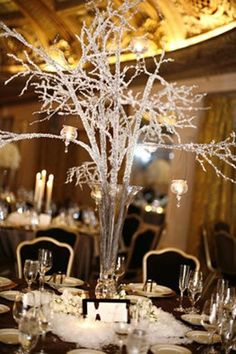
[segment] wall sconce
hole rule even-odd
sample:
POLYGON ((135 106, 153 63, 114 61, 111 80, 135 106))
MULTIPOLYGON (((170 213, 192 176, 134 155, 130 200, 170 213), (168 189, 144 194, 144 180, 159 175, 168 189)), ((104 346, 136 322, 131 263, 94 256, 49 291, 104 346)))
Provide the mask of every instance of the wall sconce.
POLYGON ((188 185, 186 180, 182 179, 178 179, 176 180, 172 180, 170 188, 171 188, 171 193, 172 191, 175 195, 176 194, 177 203, 177 207, 180 207, 180 203, 182 195, 186 193, 188 190, 188 185))
POLYGON ((65 145, 65 153, 69 152, 68 151, 68 147, 70 142, 76 139, 78 135, 77 128, 76 128, 72 126, 67 125, 63 125, 63 127, 60 133, 60 134, 64 141, 65 145))

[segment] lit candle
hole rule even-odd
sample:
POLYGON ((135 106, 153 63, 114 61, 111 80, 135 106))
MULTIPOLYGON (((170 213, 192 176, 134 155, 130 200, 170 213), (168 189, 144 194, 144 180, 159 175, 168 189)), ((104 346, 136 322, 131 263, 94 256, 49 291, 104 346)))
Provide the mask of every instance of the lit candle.
POLYGON ((39 193, 38 191, 37 207, 37 212, 41 213, 39 212, 41 212, 43 197, 43 182, 41 178, 38 183, 38 187, 39 193))
POLYGON ((47 185, 46 198, 46 203, 45 210, 47 214, 50 210, 51 205, 52 191, 53 187, 54 175, 52 174, 50 174, 47 181, 47 185))
POLYGON ((35 188, 34 195, 34 204, 36 207, 38 200, 40 191, 39 188, 39 182, 41 178, 41 173, 39 172, 37 173, 36 174, 35 188))
POLYGON ((42 188, 42 199, 44 198, 44 194, 46 185, 46 178, 47 172, 45 169, 41 171, 42 188))

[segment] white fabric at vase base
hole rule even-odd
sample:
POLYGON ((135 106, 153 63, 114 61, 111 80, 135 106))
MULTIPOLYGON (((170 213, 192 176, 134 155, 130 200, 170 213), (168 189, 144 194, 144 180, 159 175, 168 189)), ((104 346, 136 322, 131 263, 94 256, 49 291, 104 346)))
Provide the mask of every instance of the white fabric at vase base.
MULTIPOLYGON (((98 321, 93 321, 81 318, 77 318, 71 315, 61 313, 57 313, 54 315, 53 328, 53 333, 60 337, 64 341, 76 343, 80 347, 98 349, 100 349, 110 344, 118 344, 119 340, 115 332, 115 328, 116 324, 107 323, 98 321)), ((160 309, 156 309, 157 317, 154 321, 148 322, 148 328, 147 325, 147 321, 145 321, 144 326, 148 334, 148 344, 153 345, 158 343, 165 344, 171 344, 190 343, 191 341, 184 336, 191 329, 180 322, 171 314, 160 309)))

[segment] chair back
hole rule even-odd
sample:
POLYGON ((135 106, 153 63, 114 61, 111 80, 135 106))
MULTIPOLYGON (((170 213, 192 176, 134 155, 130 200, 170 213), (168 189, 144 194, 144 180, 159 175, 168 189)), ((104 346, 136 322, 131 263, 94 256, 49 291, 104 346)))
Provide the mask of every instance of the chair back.
POLYGON ((203 246, 204 250, 205 258, 206 265, 208 269, 210 272, 214 272, 216 269, 213 265, 212 259, 210 251, 208 236, 208 233, 206 227, 202 227, 201 233, 202 237, 203 246))
POLYGON ((18 271, 19 278, 22 278, 22 272, 25 260, 27 259, 38 260, 38 250, 41 248, 48 249, 52 251, 53 259, 53 265, 48 273, 51 274, 61 271, 62 272, 69 276, 71 272, 74 256, 74 252, 71 246, 65 243, 62 243, 58 241, 48 237, 39 237, 32 240, 24 241, 18 244, 16 251, 18 271))
POLYGON ((181 250, 173 247, 174 248, 165 248, 161 250, 154 250, 146 253, 143 259, 143 282, 146 282, 146 280, 151 279, 158 284, 163 285, 169 287, 176 292, 179 292, 179 285, 178 287, 179 279, 179 270, 181 264, 185 264, 189 265, 192 270, 200 270, 200 262, 195 256, 188 254, 181 250))
POLYGON ((69 244, 72 248, 74 248, 77 238, 77 234, 71 231, 61 228, 50 228, 48 229, 44 229, 36 231, 36 238, 41 237, 49 237, 54 239, 60 242, 69 244))
POLYGON ((230 234, 230 226, 229 224, 225 222, 220 220, 221 221, 217 221, 214 225, 214 231, 217 232, 224 231, 230 234))
POLYGON ((236 238, 229 234, 228 232, 224 231, 220 231, 215 233, 215 240, 216 250, 217 264, 219 269, 222 274, 229 275, 236 275, 236 238))
POLYGON ((157 226, 145 224, 142 224, 140 228, 137 230, 132 239, 130 249, 128 254, 127 263, 127 271, 141 269, 142 267, 142 261, 145 254, 146 253, 151 250, 155 248, 160 237, 161 232, 161 228, 157 226))
POLYGON ((141 217, 136 214, 128 214, 125 219, 123 227, 122 232, 123 243, 126 248, 130 247, 133 235, 138 229, 142 222, 142 221, 141 217))
POLYGON ((148 212, 144 212, 143 217, 143 221, 146 223, 156 225, 162 225, 165 221, 165 213, 161 213, 161 214, 154 211, 150 211, 148 212))

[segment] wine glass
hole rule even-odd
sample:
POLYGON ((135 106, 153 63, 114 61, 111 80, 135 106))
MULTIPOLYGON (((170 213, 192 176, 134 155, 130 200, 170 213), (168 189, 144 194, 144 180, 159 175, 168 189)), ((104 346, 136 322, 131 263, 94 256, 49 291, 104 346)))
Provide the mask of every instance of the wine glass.
POLYGON ((35 297, 33 292, 28 292, 26 293, 18 293, 15 297, 12 312, 14 320, 19 324, 20 320, 25 316, 28 314, 34 314, 35 304, 35 297), (32 310, 34 311, 29 311, 32 310))
POLYGON ((229 287, 229 283, 228 280, 221 278, 220 278, 217 280, 216 291, 219 297, 219 299, 221 302, 224 301, 226 289, 229 287))
POLYGON ((18 328, 19 330, 19 340, 21 348, 21 349, 20 353, 24 354, 28 354, 36 345, 38 340, 39 334, 39 323, 37 317, 33 316, 26 316, 28 315, 24 316, 20 319, 18 328))
POLYGON ((221 329, 220 331, 222 344, 225 354, 229 354, 233 346, 235 340, 236 334, 236 323, 235 319, 234 319, 226 313, 224 313, 222 317, 221 324, 221 329))
POLYGON ((113 325, 115 325, 115 331, 118 341, 119 348, 119 352, 122 353, 122 349, 124 344, 125 344, 127 337, 131 329, 131 325, 129 323, 125 322, 117 322, 113 325))
POLYGON ((217 332, 219 320, 218 302, 212 298, 205 301, 201 315, 201 323, 203 327, 207 330, 209 336, 209 340, 210 348, 205 351, 205 353, 212 354, 218 353, 213 346, 214 340, 214 334, 217 332))
POLYGON ((195 306, 196 302, 200 299, 203 288, 203 275, 201 271, 191 271, 190 274, 188 288, 188 293, 191 304, 191 307, 188 312, 193 314, 199 311, 195 308, 195 306))
POLYGON ((34 260, 26 259, 24 265, 24 271, 23 269, 24 276, 28 286, 27 289, 27 291, 31 291, 31 286, 33 282, 36 278, 39 270, 39 262, 34 260))
POLYGON ((175 308, 175 311, 184 312, 184 309, 182 305, 183 301, 183 296, 184 292, 187 288, 190 274, 190 266, 185 264, 181 264, 183 265, 180 265, 179 279, 180 299, 179 307, 175 308))
POLYGON ((17 323, 19 323, 21 318, 26 314, 27 310, 28 310, 26 301, 25 300, 25 295, 27 295, 23 293, 20 293, 16 294, 12 310, 12 314, 14 319, 17 323))
POLYGON ((2 202, 0 204, 0 224, 3 224, 7 216, 8 212, 7 206, 2 202))
POLYGON ((225 296, 223 302, 223 307, 224 311, 227 311, 231 316, 233 309, 234 305, 236 301, 236 291, 235 287, 228 287, 225 291, 225 296))
POLYGON ((40 281, 40 290, 44 290, 45 277, 45 273, 51 269, 53 260, 52 253, 50 250, 46 249, 39 249, 38 254, 39 267, 40 281))
POLYGON ((39 353, 42 354, 46 354, 46 353, 43 347, 43 344, 45 340, 46 334, 50 331, 52 327, 53 315, 53 306, 54 292, 51 290, 44 290, 44 291, 40 293, 40 299, 39 318, 39 322, 40 330, 42 337, 42 347, 39 353))

